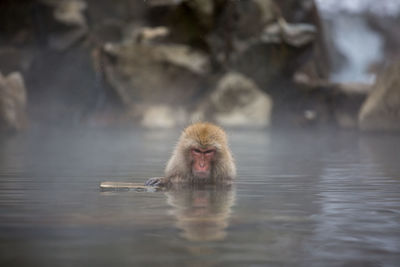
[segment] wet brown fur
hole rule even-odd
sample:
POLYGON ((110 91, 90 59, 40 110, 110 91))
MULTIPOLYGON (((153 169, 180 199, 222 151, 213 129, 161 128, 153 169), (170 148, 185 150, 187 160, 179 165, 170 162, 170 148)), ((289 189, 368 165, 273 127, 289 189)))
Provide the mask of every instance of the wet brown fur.
POLYGON ((223 129, 211 123, 200 122, 189 126, 182 133, 170 159, 167 164, 165 171, 165 177, 163 182, 168 183, 179 183, 183 182, 192 183, 208 183, 229 182, 236 177, 236 170, 233 158, 228 145, 227 137, 223 129), (211 175, 209 179, 197 179, 192 173, 192 160, 190 154, 190 150, 195 147, 200 148, 207 149, 211 147, 215 149, 215 156, 212 165, 211 175))

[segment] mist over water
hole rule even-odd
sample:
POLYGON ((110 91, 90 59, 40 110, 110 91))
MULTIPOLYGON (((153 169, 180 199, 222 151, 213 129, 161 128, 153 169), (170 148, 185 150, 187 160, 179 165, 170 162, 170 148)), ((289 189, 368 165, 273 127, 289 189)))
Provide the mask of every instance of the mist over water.
POLYGON ((229 131, 231 145, 238 167, 238 178, 233 188, 192 188, 168 192, 100 192, 99 187, 100 181, 119 181, 142 182, 149 177, 162 175, 165 164, 179 135, 179 131, 110 130, 106 131, 80 130, 63 132, 56 131, 30 133, 2 140, 0 154, 0 264, 6 266, 52 266, 60 264, 78 266, 94 265, 99 266, 179 266, 218 265, 240 266, 261 265, 326 266, 396 266, 400 259, 400 195, 398 152, 400 148, 400 136, 359 135, 351 132, 300 131, 296 132, 264 131, 229 131))
MULTIPOLYGON (((153 6, 149 3, 168 1, 59 1, 24 1, 22 5, 10 0, 3 5, 5 35, 1 37, 0 53, 4 63, 15 62, 26 84, 22 94, 12 96, 6 104, 12 108, 13 99, 29 97, 18 112, 27 112, 27 130, 11 136, 0 136, 0 266, 297 266, 400 266, 400 136, 395 134, 370 134, 332 129, 320 129, 330 124, 356 127, 363 96, 339 92, 336 84, 324 83, 329 74, 332 81, 340 83, 373 83, 375 76, 367 71, 383 62, 383 58, 398 42, 387 38, 393 28, 372 30, 371 16, 382 15, 393 18, 400 14, 400 0, 318 0, 318 13, 308 0, 294 6, 294 1, 275 1, 280 10, 267 1, 212 1, 205 7, 185 1, 179 6, 153 6), (164 191, 101 191, 99 186, 102 181, 144 183, 148 178, 161 176, 182 130, 147 130, 127 127, 132 124, 150 127, 173 127, 190 118, 194 111, 213 121, 222 116, 239 114, 242 130, 228 129, 231 147, 237 165, 238 177, 232 186, 190 186, 164 191), (323 30, 317 33, 330 38, 325 46, 316 42, 293 46, 300 39, 315 35, 305 22, 317 25, 320 17, 323 30), (212 105, 214 93, 221 94, 226 88, 218 85, 233 74, 226 96, 212 105), (247 129, 249 123, 256 127, 265 127, 271 116, 271 131, 247 129), (67 18, 82 17, 83 23, 79 26, 59 18, 67 18), (293 77, 305 73, 306 84, 295 84, 293 77), (55 48, 52 40, 64 42, 65 49, 55 48), (313 64, 330 56, 336 60, 313 64), (292 126, 310 129, 277 129, 292 126)), ((231 123, 232 116, 220 122, 231 123)), ((386 110, 387 104, 384 98, 381 105, 386 110)))

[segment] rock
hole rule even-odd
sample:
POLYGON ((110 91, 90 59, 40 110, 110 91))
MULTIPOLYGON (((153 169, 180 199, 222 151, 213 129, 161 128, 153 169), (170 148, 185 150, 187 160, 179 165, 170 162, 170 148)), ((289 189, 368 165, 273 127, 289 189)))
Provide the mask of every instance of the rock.
MULTIPOLYGON (((145 44, 156 43, 162 41, 164 38, 170 34, 170 30, 166 27, 161 26, 159 27, 141 27, 137 30, 132 32, 132 40, 134 40, 140 43, 147 43, 145 44)), ((139 27, 135 27, 136 29, 139 27)))
POLYGON ((293 24, 287 23, 283 18, 279 18, 277 23, 274 23, 266 27, 260 37, 261 41, 267 43, 280 43, 285 42, 290 45, 297 47, 303 46, 313 42, 314 39, 317 32, 316 27, 310 24, 303 23, 293 24))
POLYGON ((86 8, 86 4, 84 1, 80 0, 70 0, 68 1, 60 1, 57 7, 54 11, 54 17, 59 21, 64 23, 68 25, 85 26, 86 26, 86 20, 83 13, 84 12, 86 8))
POLYGON ((187 119, 187 115, 185 111, 182 107, 172 107, 165 105, 151 105, 153 106, 148 106, 144 108, 141 108, 140 114, 143 116, 140 122, 141 126, 148 128, 172 128, 179 125, 183 125, 187 119))
MULTIPOLYGON (((184 45, 173 44, 154 44, 146 42, 127 42, 122 44, 107 44, 104 48, 107 55, 105 62, 105 76, 109 84, 113 87, 128 113, 128 117, 132 118, 141 125, 148 128, 169 128, 186 123, 187 111, 196 99, 203 94, 202 88, 206 82, 205 78, 209 71, 210 65, 208 58, 204 53, 190 48, 184 45)), ((158 31, 164 33, 164 29, 158 29, 158 31)))
POLYGON ((362 106, 359 115, 359 126, 361 130, 372 131, 382 131, 400 130, 400 61, 398 60, 387 67, 378 77, 372 91, 362 106))
POLYGON ((26 101, 27 103, 26 91, 23 78, 21 74, 17 72, 15 72, 8 75, 9 76, 3 76, 0 72, 0 130, 5 131, 11 131, 13 132, 21 130, 26 126, 27 119, 26 110, 26 101))
POLYGON ((119 45, 106 44, 104 50, 112 59, 104 63, 107 80, 116 91, 122 102, 127 106, 137 103, 152 104, 173 104, 190 103, 199 92, 204 81, 204 75, 209 71, 209 64, 208 57, 204 54, 188 47, 184 45, 166 45, 162 44, 156 45, 127 43, 119 45))
POLYGON ((194 9, 200 18, 202 17, 208 19, 206 18, 210 18, 213 15, 215 4, 213 0, 190 0, 192 1, 187 1, 190 6, 194 9))
POLYGON ((2 46, 0 49, 0 69, 5 73, 9 73, 16 70, 28 71, 32 64, 33 60, 33 54, 31 50, 27 49, 23 49, 10 46, 2 46))
POLYGON ((144 1, 149 4, 151 6, 172 6, 177 5, 184 1, 185 0, 147 0, 144 1))
POLYGON ((82 0, 41 0, 41 2, 53 9, 53 17, 55 21, 64 25, 64 29, 60 32, 51 33, 49 38, 48 43, 51 48, 56 50, 63 51, 67 49, 86 36, 88 31, 88 27, 86 19, 84 13, 87 7, 86 1, 82 0))
POLYGON ((216 88, 193 115, 194 120, 199 120, 209 119, 224 126, 231 126, 235 127, 239 126, 252 127, 269 127, 272 107, 272 101, 268 95, 260 90, 252 80, 239 73, 232 72, 223 76, 219 81, 216 88))
POLYGON ((45 4, 54 8, 53 15, 56 20, 66 25, 75 26, 87 26, 86 19, 84 15, 84 11, 86 10, 87 6, 85 0, 40 0, 45 4))
POLYGON ((371 88, 370 84, 360 83, 334 83, 330 86, 326 88, 332 89, 331 96, 331 108, 336 123, 339 127, 347 129, 358 129, 358 113, 360 108, 362 104, 365 100, 371 88))
POLYGON ((222 65, 230 65, 231 61, 240 53, 247 49, 251 46, 260 42, 260 37, 263 30, 267 25, 276 19, 275 8, 275 4, 270 0, 252 0, 250 1, 225 1, 223 5, 216 9, 221 10, 213 20, 213 24, 206 36, 206 41, 213 56, 215 61, 222 65))
POLYGON ((269 23, 275 19, 277 15, 278 15, 276 11, 277 7, 274 1, 272 0, 252 0, 259 6, 261 14, 260 19, 261 24, 265 25, 269 23))
POLYGON ((52 49, 60 51, 64 51, 71 47, 73 45, 87 35, 87 28, 77 28, 75 29, 71 29, 71 30, 64 33, 51 35, 49 39, 49 45, 52 49))
POLYGON ((198 74, 204 74, 208 72, 210 68, 208 58, 205 54, 190 48, 190 47, 183 45, 159 45, 156 50, 154 50, 155 54, 160 62, 167 62, 173 65, 181 67, 191 71, 198 74))
POLYGON ((95 43, 99 44, 103 44, 109 42, 119 42, 123 37, 123 32, 126 27, 127 29, 127 27, 122 21, 118 20, 113 20, 110 19, 103 21, 100 23, 98 23, 91 28, 90 33, 92 39, 95 43))

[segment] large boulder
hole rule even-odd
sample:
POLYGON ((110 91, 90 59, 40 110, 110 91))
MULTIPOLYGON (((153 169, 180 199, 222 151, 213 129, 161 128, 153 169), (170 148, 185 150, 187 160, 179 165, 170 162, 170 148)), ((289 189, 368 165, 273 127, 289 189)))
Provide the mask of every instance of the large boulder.
POLYGON ((365 130, 381 131, 382 130, 400 130, 400 60, 388 66, 380 75, 379 75, 372 91, 362 106, 359 115, 359 125, 360 129, 365 130))
POLYGON ((154 44, 130 42, 123 44, 106 44, 105 50, 110 60, 105 62, 105 72, 107 80, 114 89, 127 111, 138 121, 144 126, 149 127, 164 127, 169 128, 179 123, 176 119, 182 115, 177 116, 173 115, 166 121, 165 110, 169 114, 183 114, 202 93, 202 88, 204 88, 205 76, 209 71, 210 66, 208 58, 204 53, 190 48, 188 46, 176 44, 154 44), (160 105, 164 108, 155 108, 160 105))
POLYGON ((135 107, 133 115, 140 114, 139 122, 142 127, 149 128, 172 128, 177 126, 182 125, 187 121, 187 113, 185 109, 181 107, 177 106, 159 105, 139 105, 135 107))
POLYGON ((200 106, 193 116, 193 120, 210 120, 222 125, 230 127, 265 127, 269 127, 272 107, 272 101, 268 95, 260 90, 252 80, 239 73, 231 72, 224 75, 218 82, 216 87, 200 106))
POLYGON ((195 51, 184 45, 147 45, 135 43, 116 45, 108 44, 104 47, 106 52, 112 59, 106 63, 105 70, 107 79, 116 91, 122 102, 128 106, 138 103, 151 103, 176 104, 190 99, 197 93, 199 85, 202 81, 202 76, 207 70, 209 65, 208 59, 203 53, 195 51), (175 97, 179 94, 179 98, 175 97))
POLYGON ((0 130, 8 132, 15 132, 21 130, 25 127, 27 122, 26 113, 26 106, 27 100, 26 91, 23 78, 21 74, 17 72, 15 72, 8 75, 9 76, 3 76, 0 72, 0 130))

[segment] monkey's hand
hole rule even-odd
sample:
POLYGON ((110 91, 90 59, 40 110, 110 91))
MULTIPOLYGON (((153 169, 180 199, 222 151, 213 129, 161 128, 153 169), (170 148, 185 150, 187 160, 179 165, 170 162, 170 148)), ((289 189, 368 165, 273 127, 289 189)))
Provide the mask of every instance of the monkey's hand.
POLYGON ((167 184, 167 179, 164 177, 154 177, 149 179, 145 182, 145 186, 163 186, 167 184))

